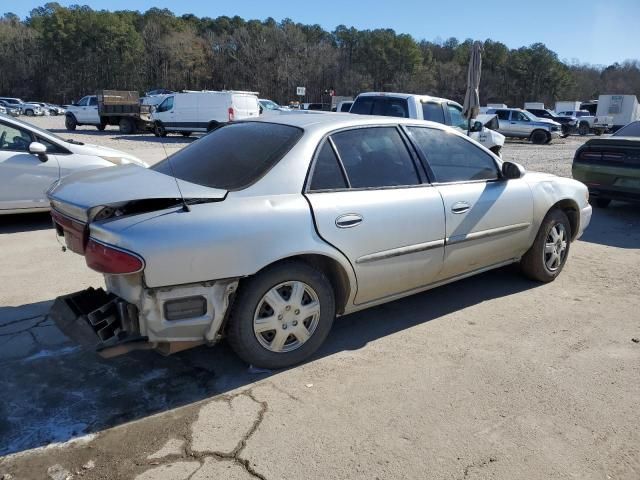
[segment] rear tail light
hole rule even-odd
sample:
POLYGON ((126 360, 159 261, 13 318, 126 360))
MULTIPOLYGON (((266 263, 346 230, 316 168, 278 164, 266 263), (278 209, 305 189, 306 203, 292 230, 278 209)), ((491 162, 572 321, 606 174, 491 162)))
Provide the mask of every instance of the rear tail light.
POLYGON ((228 119, 229 121, 233 121, 234 119, 234 111, 233 107, 229 107, 228 110, 228 119))
POLYGON ((624 160, 626 154, 618 152, 601 152, 585 151, 580 153, 580 160, 595 161, 612 161, 612 162, 624 160))
POLYGON ((580 158, 583 160, 601 160, 603 155, 599 152, 593 152, 585 151, 580 154, 580 158))
POLYGON ((85 253, 86 264, 92 269, 102 273, 111 274, 132 274, 141 271, 144 267, 144 260, 136 254, 102 243, 90 238, 87 245, 85 253))

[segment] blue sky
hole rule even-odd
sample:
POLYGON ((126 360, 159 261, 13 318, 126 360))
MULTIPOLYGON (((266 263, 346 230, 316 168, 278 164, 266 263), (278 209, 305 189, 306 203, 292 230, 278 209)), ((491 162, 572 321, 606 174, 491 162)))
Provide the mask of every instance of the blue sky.
MULTIPOLYGON (((179 2, 162 0, 118 0, 72 1, 58 0, 61 5, 86 4, 95 9, 119 10, 124 9, 144 11, 151 7, 168 8, 178 15, 190 13, 200 16, 238 15, 246 19, 262 19, 270 17, 280 20, 287 17, 301 23, 316 23, 329 30, 340 24, 362 29, 391 28, 401 33, 409 33, 417 39, 445 39, 449 37, 499 40, 513 48, 538 42, 544 43, 564 60, 606 65, 614 62, 640 58, 640 0, 562 0, 558 1, 540 0, 531 1, 513 0, 456 0, 452 1, 404 0, 365 1, 361 0, 324 0, 313 2, 298 0, 235 0, 222 2, 214 0, 192 0, 179 2)), ((32 8, 43 5, 46 1, 24 0, 9 2, 1 0, 0 12, 12 11, 22 17, 27 16, 32 8)))

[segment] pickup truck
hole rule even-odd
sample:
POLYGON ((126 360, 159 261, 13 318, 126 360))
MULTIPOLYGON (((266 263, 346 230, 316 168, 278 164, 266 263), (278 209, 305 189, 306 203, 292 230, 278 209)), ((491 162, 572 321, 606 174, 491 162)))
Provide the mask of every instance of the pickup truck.
POLYGON ((75 130, 77 126, 86 125, 92 125, 101 131, 105 129, 107 125, 118 125, 121 133, 126 134, 131 134, 139 131, 150 130, 153 126, 150 115, 151 109, 149 105, 145 105, 140 102, 138 92, 130 91, 102 90, 96 95, 88 95, 68 107, 65 114, 65 125, 68 130, 75 130))
POLYGON ((486 114, 496 114, 499 120, 499 132, 507 137, 516 138, 527 139, 536 144, 546 144, 550 143, 552 139, 560 137, 562 132, 560 123, 551 120, 539 118, 525 110, 514 108, 490 108, 486 110, 486 114))
POLYGON ((581 135, 586 135, 590 133, 594 133, 597 135, 601 135, 611 129, 613 125, 613 118, 609 116, 602 116, 598 117, 593 115, 587 110, 580 110, 576 111, 566 111, 558 112, 558 115, 563 116, 575 116, 578 120, 578 133, 581 135))
POLYGON ((493 116, 486 116, 482 119, 478 118, 470 126, 462 113, 462 106, 458 103, 448 99, 424 95, 384 92, 366 92, 358 95, 349 112, 355 114, 393 116, 431 121, 450 126, 469 135, 469 137, 476 141, 500 157, 505 138, 503 135, 488 126, 493 116))

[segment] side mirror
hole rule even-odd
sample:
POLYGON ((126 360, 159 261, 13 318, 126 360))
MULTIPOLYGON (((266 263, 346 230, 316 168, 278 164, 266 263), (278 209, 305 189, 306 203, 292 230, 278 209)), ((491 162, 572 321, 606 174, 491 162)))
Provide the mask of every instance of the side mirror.
POLYGON ((264 109, 263 108, 260 104, 259 109, 259 114, 263 114, 264 109))
POLYGON ((484 126, 482 122, 478 121, 475 121, 472 126, 470 131, 473 132, 480 132, 482 131, 484 126))
POLYGON ((38 156, 41 162, 45 162, 49 159, 48 158, 46 154, 47 149, 46 146, 41 143, 37 142, 32 142, 29 146, 29 152, 34 155, 38 156))
POLYGON ((505 161, 502 165, 502 170, 503 176, 507 179, 517 179, 522 177, 525 175, 526 171, 523 166, 517 163, 513 162, 505 161))

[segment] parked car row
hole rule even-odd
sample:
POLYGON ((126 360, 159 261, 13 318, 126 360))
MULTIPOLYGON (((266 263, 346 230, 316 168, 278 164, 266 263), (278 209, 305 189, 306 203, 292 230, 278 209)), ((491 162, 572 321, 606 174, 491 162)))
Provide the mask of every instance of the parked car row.
POLYGON ((14 116, 24 115, 29 116, 56 115, 62 115, 65 113, 65 109, 59 106, 47 103, 31 101, 26 102, 19 98, 11 97, 0 97, 0 106, 2 109, 0 112, 14 116))

